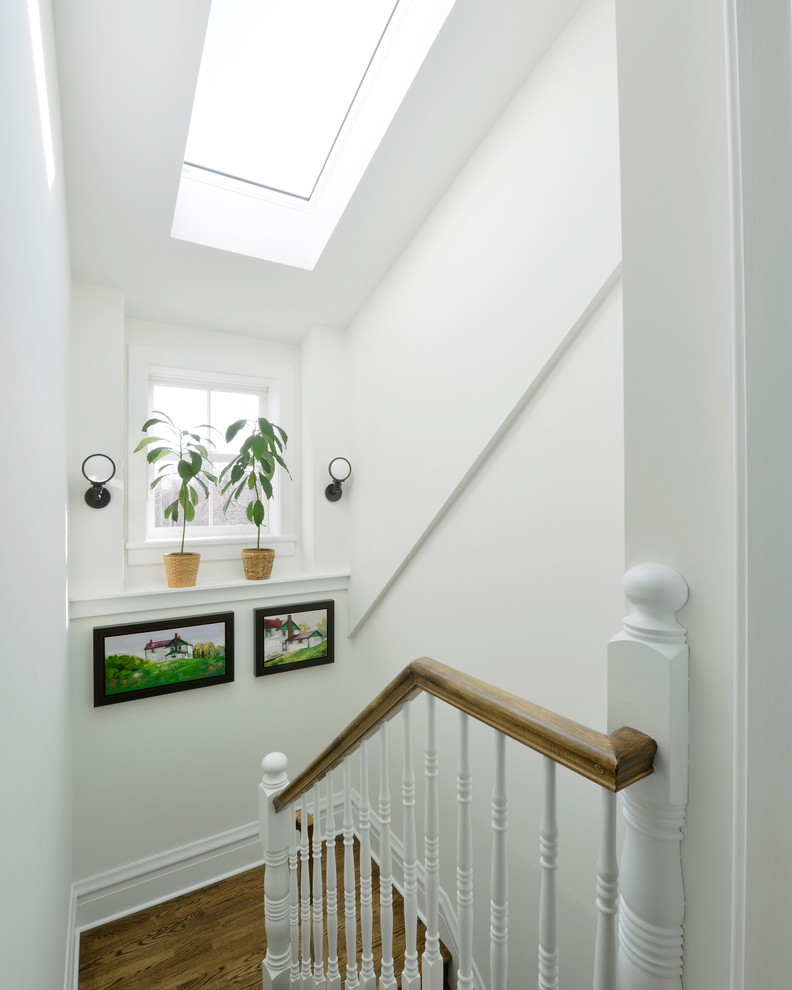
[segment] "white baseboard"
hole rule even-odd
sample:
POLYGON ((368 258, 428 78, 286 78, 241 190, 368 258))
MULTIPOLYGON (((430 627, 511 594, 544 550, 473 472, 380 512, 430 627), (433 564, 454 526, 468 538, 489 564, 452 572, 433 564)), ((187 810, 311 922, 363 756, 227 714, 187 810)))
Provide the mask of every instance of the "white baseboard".
MULTIPOLYGON (((79 938, 81 932, 204 886, 262 864, 263 860, 257 823, 255 822, 77 882, 72 885, 65 990, 78 990, 79 938)), ((454 969, 459 955, 456 910, 446 891, 440 889, 440 937, 452 953, 454 969)), ((394 885, 403 894, 404 855, 402 842, 397 835, 392 835, 392 862, 394 885)), ((377 862, 381 824, 376 813, 372 808, 371 823, 373 855, 377 862)), ((425 874, 423 863, 418 862, 418 885, 419 915, 425 920, 424 906, 425 874)), ((337 829, 340 833, 343 795, 334 794, 334 815, 337 829)), ((353 790, 352 799, 355 833, 359 835, 359 794, 353 790)), ((482 990, 483 984, 479 972, 474 968, 474 987, 482 990)), ((322 815, 326 815, 326 798, 319 803, 322 815)))
POLYGON ((151 906, 262 864, 263 860, 258 830, 258 822, 254 822, 77 882, 72 885, 65 990, 77 990, 77 972, 79 964, 79 935, 83 931, 151 906))

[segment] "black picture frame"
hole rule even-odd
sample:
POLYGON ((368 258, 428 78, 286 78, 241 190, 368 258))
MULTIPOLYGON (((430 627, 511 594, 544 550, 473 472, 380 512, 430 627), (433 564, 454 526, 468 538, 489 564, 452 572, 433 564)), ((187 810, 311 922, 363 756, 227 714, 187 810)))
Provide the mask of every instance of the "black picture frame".
POLYGON ((94 708, 234 681, 234 612, 224 612, 205 615, 183 616, 93 628, 94 708), (200 648, 200 657, 195 656, 195 648, 200 648))
POLYGON ((254 609, 255 635, 255 677, 332 663, 334 662, 334 600, 324 600, 254 609))

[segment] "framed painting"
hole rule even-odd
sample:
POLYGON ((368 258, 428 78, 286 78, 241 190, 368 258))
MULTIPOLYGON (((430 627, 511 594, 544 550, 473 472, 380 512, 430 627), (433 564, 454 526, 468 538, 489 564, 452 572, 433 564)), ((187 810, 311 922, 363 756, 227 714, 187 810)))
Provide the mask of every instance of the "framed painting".
POLYGON ((94 707, 230 682, 234 680, 234 612, 156 620, 95 628, 93 632, 94 688, 94 707))
POLYGON ((330 663, 334 662, 334 600, 327 600, 292 605, 263 608, 254 610, 255 630, 255 675, 259 676, 330 663))

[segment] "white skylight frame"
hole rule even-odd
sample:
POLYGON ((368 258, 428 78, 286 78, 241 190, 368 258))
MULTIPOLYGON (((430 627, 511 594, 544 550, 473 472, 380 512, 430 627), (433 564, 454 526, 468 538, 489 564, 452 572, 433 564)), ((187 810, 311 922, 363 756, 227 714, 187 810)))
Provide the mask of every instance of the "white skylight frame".
POLYGON ((312 271, 318 260, 425 57, 456 0, 399 0, 310 198, 305 199, 186 164, 183 165, 172 230, 172 237, 312 271))

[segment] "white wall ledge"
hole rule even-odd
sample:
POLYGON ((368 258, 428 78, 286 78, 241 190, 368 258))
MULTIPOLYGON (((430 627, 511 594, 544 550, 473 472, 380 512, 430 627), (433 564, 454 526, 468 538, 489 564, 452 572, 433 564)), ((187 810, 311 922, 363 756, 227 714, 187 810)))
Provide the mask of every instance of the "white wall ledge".
POLYGON ((272 599, 288 596, 324 593, 347 590, 350 576, 348 572, 321 574, 297 574, 279 579, 260 581, 241 580, 214 584, 199 584, 191 588, 173 589, 165 587, 154 587, 98 597, 93 596, 69 599, 69 619, 75 619, 170 609, 185 606, 199 606, 241 601, 272 599))

